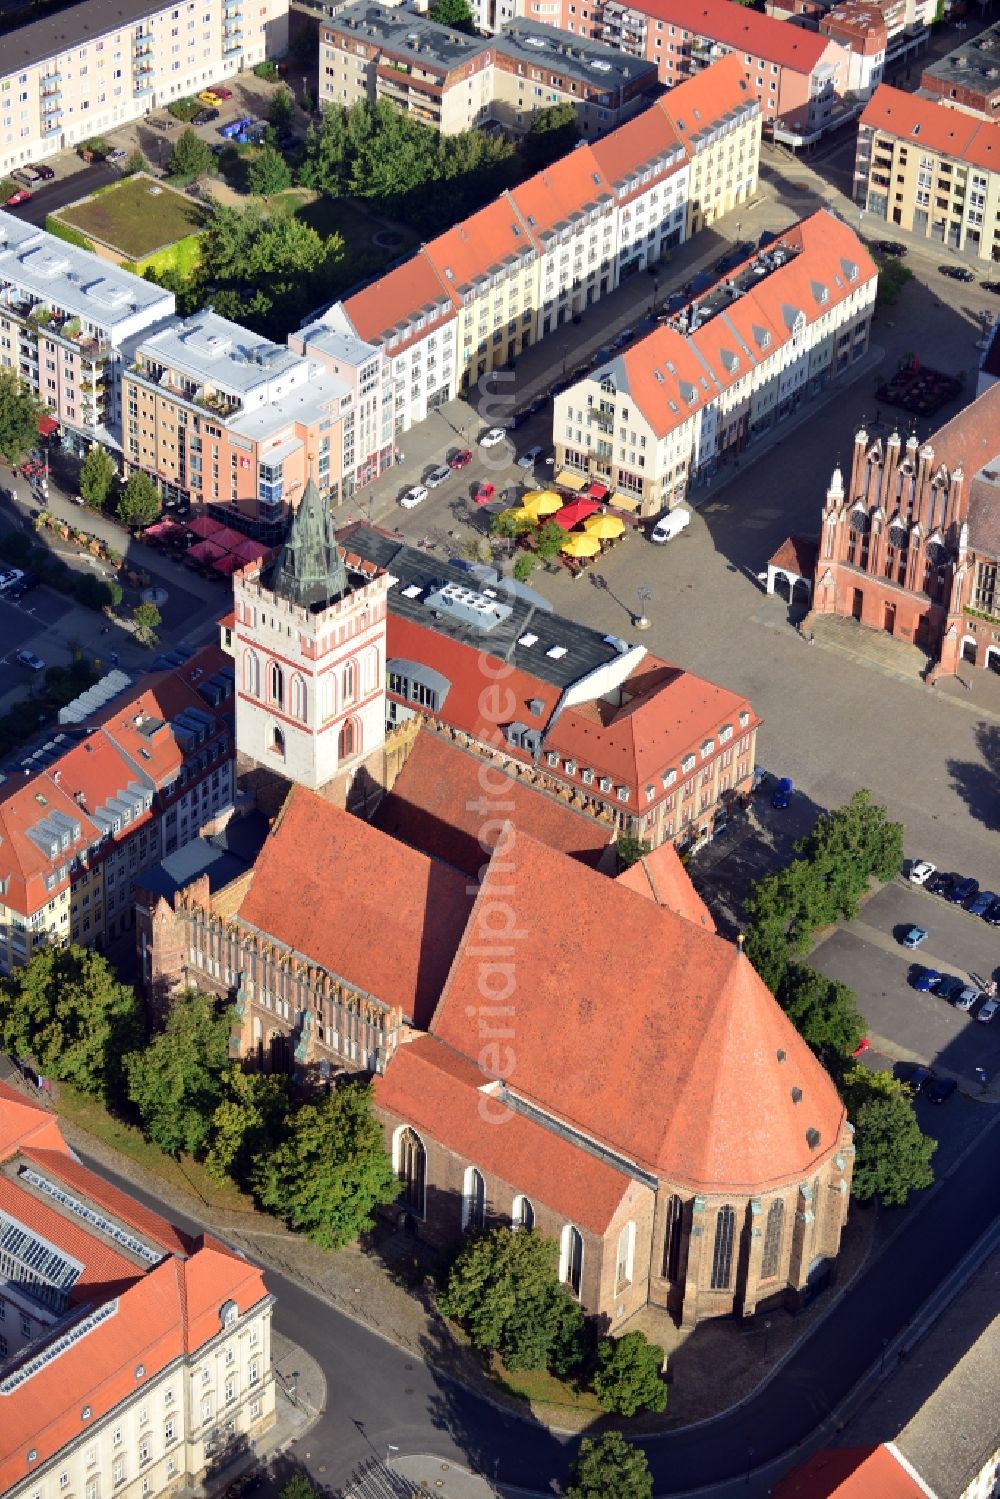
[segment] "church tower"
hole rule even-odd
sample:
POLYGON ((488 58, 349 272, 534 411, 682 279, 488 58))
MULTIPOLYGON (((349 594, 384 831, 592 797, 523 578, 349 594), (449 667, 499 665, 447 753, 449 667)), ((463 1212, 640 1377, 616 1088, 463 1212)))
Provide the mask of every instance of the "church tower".
POLYGON ((267 567, 251 566, 234 575, 237 770, 241 783, 259 794, 269 784, 272 804, 294 781, 346 804, 356 772, 375 752, 381 758, 385 727, 386 622, 388 579, 384 573, 348 572, 328 511, 310 477, 277 560, 267 567))

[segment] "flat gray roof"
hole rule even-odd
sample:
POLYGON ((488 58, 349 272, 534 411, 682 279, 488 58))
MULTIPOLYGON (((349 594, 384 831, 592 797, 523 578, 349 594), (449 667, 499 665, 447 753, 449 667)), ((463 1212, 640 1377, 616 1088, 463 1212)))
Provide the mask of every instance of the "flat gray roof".
POLYGON ((626 54, 615 48, 528 18, 515 18, 495 40, 496 50, 533 66, 541 66, 578 80, 594 88, 619 89, 638 78, 649 77, 656 80, 657 68, 654 62, 626 54))
POLYGON ((378 351, 375 347, 354 335, 336 330, 321 320, 316 320, 302 327, 297 335, 303 339, 307 352, 314 349, 353 368, 361 367, 377 355, 378 351))
MULTIPOLYGON (((1000 22, 996 22, 973 38, 961 44, 941 58, 923 69, 922 77, 932 76, 950 86, 963 87, 987 95, 1000 94, 1000 22)), ((940 94, 933 90, 930 97, 941 98, 940 94)))
POLYGON ((93 40, 114 31, 131 27, 148 17, 170 8, 167 4, 144 0, 80 0, 80 2, 57 13, 43 16, 3 35, 3 75, 8 75, 30 65, 58 55, 68 49, 93 40))
POLYGON ((436 65, 448 71, 491 49, 495 39, 486 39, 457 32, 410 11, 361 0, 340 9, 334 19, 326 23, 335 31, 347 32, 374 45, 381 46, 404 58, 428 66, 436 65))
POLYGON ((206 380, 232 390, 236 394, 244 394, 300 364, 302 358, 288 349, 206 309, 186 319, 178 319, 138 341, 135 351, 202 380, 206 380))
POLYGON ((20 220, 13 215, 0 210, 0 281, 10 283, 72 314, 84 317, 109 328, 133 318, 138 312, 151 311, 165 315, 173 311, 173 294, 115 265, 20 220))

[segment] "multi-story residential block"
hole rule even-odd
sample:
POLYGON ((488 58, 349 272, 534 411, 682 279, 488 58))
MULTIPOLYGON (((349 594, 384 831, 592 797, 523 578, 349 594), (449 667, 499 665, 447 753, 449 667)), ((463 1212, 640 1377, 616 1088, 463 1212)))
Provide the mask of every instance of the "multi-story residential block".
POLYGON ((882 10, 875 0, 842 0, 820 18, 819 34, 831 37, 848 51, 847 95, 852 98, 867 99, 882 80, 885 70, 889 38, 888 27, 882 10))
POLYGON ((320 27, 319 102, 349 106, 361 100, 385 100, 422 122, 450 135, 493 120, 514 131, 526 130, 536 109, 572 102, 584 137, 597 137, 644 107, 658 87, 654 66, 622 57, 617 50, 532 21, 517 20, 489 40, 453 31, 407 9, 357 0, 320 27))
POLYGON ((276 344, 206 310, 182 321, 176 319, 131 341, 122 375, 122 443, 127 469, 140 468, 154 474, 161 492, 213 507, 222 519, 264 534, 280 534, 288 510, 299 501, 312 465, 318 486, 334 500, 340 496, 345 443, 342 420, 355 401, 350 383, 283 345, 276 344))
POLYGON ((1000 261, 1000 123, 971 117, 936 100, 922 98, 882 84, 868 104, 860 118, 854 177, 855 201, 868 213, 930 240, 970 253, 985 261, 1000 261))
POLYGON ((337 486, 336 450, 331 447, 329 495, 332 503, 351 498, 357 489, 377 478, 396 460, 393 424, 393 396, 389 364, 385 354, 355 336, 335 331, 322 317, 287 336, 289 350, 311 360, 347 387, 339 402, 341 445, 339 457, 340 482, 337 486))
POLYGON ((883 441, 860 429, 855 435, 848 479, 836 469, 823 508, 813 596, 814 612, 838 614, 923 647, 939 672, 953 673, 969 665, 1000 671, 1000 383, 994 383, 941 429, 920 443, 914 434, 904 441, 897 431, 883 441))
POLYGON ((608 294, 634 268, 653 265, 691 233, 748 200, 757 186, 761 114, 736 59, 724 59, 596 143, 586 143, 423 248, 412 259, 327 311, 322 322, 335 333, 357 337, 384 353, 389 365, 397 433, 424 419, 426 414, 608 294))
POLYGON ((809 397, 815 396, 866 352, 877 283, 876 266, 855 233, 827 211, 821 211, 786 232, 644 338, 556 398, 553 429, 557 465, 595 479, 635 500, 642 515, 652 515, 683 498, 689 487, 809 397))
POLYGON ((35 950, 56 941, 103 947, 127 931, 133 918, 133 887, 140 871, 187 843, 233 796, 233 672, 231 660, 215 647, 206 647, 177 667, 167 665, 126 694, 127 678, 107 684, 118 693, 86 723, 91 732, 58 731, 33 755, 20 762, 0 790, 0 972, 25 964, 35 950))
POLYGON ((927 67, 921 73, 920 89, 952 108, 992 120, 1000 119, 1000 22, 996 22, 927 67))
POLYGON ((166 0, 89 0, 27 23, 6 35, 0 82, 0 172, 59 151, 144 116, 149 111, 286 50, 288 33, 287 0, 166 0))
POLYGON ((0 210, 0 365, 16 372, 45 403, 67 442, 83 451, 96 439, 116 447, 121 398, 120 369, 123 344, 141 330, 169 316, 174 310, 173 294, 0 210))
POLYGON ((258 1269, 208 1235, 190 1236, 82 1166, 63 1138, 56 1117, 6 1084, 0 1086, 0 1490, 9 1499, 72 1495, 87 1499, 110 1495, 133 1499, 201 1488, 208 1475, 247 1451, 274 1423, 275 1396, 270 1327, 273 1303, 258 1269))

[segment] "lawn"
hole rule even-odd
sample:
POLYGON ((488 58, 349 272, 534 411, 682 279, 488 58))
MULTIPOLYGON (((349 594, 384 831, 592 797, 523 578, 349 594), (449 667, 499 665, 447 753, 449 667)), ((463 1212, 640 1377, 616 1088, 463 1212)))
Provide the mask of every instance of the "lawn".
POLYGON ((121 181, 111 189, 75 206, 61 211, 56 217, 94 239, 104 242, 132 261, 140 261, 180 240, 185 239, 203 227, 206 216, 203 209, 185 195, 152 180, 143 173, 121 181))
POLYGON ((543 1405, 572 1411, 579 1416, 590 1416, 596 1420, 604 1414, 593 1392, 585 1388, 581 1388, 572 1380, 562 1380, 545 1370, 525 1370, 514 1372, 507 1369, 498 1357, 494 1355, 491 1366, 492 1376, 511 1393, 533 1405, 543 1405))

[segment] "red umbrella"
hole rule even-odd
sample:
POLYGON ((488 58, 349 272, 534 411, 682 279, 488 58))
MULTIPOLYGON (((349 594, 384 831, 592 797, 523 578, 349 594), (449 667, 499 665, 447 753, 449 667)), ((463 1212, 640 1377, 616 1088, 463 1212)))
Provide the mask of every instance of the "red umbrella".
POLYGON ((221 523, 204 515, 197 517, 187 525, 187 529, 204 539, 207 539, 214 536, 219 532, 226 529, 221 523))
POLYGON ((592 514, 600 510, 600 506, 595 500, 581 496, 565 505, 551 517, 552 521, 561 528, 568 531, 592 514))

